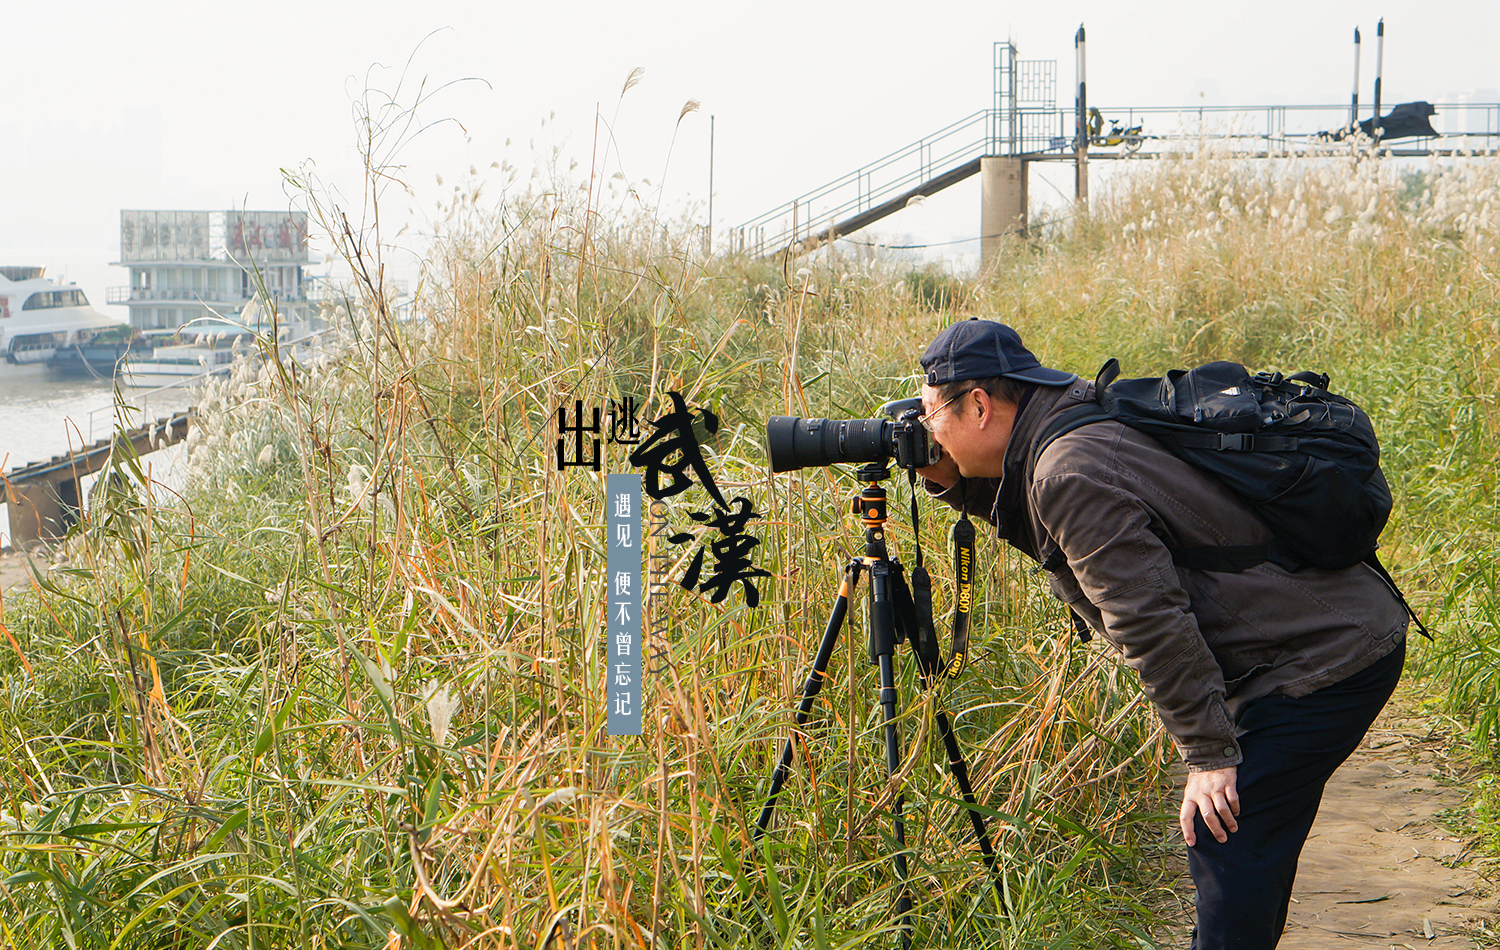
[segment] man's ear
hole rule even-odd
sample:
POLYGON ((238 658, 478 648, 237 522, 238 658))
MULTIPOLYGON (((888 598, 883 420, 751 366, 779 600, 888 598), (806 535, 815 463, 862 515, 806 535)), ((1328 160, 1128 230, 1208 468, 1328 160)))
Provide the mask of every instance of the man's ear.
POLYGON ((994 421, 995 402, 988 392, 981 387, 975 387, 964 396, 966 400, 971 398, 975 399, 978 426, 982 429, 994 421))

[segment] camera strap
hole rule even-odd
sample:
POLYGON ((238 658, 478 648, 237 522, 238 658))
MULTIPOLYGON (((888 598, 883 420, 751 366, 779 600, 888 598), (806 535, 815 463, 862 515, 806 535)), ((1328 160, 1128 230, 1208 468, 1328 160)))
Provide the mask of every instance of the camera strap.
POLYGON ((923 677, 939 675, 942 669, 941 652, 934 625, 930 577, 925 567, 920 540, 918 505, 916 499, 916 471, 908 468, 908 477, 911 490, 911 510, 915 548, 915 560, 911 575, 910 596, 911 614, 906 623, 913 649, 917 656, 923 677))
MULTIPOLYGON (((940 665, 940 649, 935 632, 932 615, 930 578, 925 568, 921 546, 915 470, 908 470, 912 491, 911 511, 915 548, 915 565, 912 571, 912 591, 916 605, 918 638, 914 646, 919 652, 932 657, 928 665, 935 672, 945 668, 948 678, 957 678, 966 667, 968 650, 968 635, 972 598, 975 528, 963 509, 952 531, 955 572, 955 602, 952 629, 952 651, 945 667, 940 665)), ((960 497, 963 497, 963 485, 960 479, 960 497)))
POLYGON ((952 656, 948 668, 948 676, 953 679, 962 673, 966 665, 968 649, 968 632, 972 603, 973 569, 974 564, 975 530, 962 503, 964 496, 964 481, 960 478, 960 517, 952 529, 955 586, 954 613, 952 625, 952 656))

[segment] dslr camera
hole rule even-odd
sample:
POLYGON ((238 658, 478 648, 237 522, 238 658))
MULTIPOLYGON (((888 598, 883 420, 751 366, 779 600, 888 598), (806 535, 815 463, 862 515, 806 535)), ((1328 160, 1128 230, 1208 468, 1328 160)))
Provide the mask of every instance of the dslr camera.
POLYGON ((769 418, 766 428, 768 452, 773 474, 806 467, 825 466, 840 463, 883 463, 892 458, 900 468, 913 470, 935 464, 942 456, 941 447, 932 439, 918 418, 922 413, 920 397, 887 402, 879 411, 885 418, 843 420, 778 416, 769 418))

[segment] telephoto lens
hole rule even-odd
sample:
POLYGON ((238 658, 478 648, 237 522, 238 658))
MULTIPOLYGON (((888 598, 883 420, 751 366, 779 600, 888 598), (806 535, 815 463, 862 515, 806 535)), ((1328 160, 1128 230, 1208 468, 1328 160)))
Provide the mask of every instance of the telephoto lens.
POLYGON ((861 463, 882 460, 895 454, 893 440, 889 430, 894 424, 884 419, 838 420, 776 416, 767 420, 767 446, 773 474, 807 467, 826 466, 839 463, 861 463))

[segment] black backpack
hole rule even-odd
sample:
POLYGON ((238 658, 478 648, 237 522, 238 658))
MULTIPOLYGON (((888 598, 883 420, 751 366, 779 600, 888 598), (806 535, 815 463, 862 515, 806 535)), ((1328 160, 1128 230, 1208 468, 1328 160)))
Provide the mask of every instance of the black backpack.
POLYGON ((1216 477, 1247 503, 1274 533, 1273 541, 1260 545, 1173 549, 1175 563, 1198 570, 1238 572, 1267 561, 1294 572, 1303 568, 1342 569, 1364 562, 1376 570, 1416 620, 1408 604, 1374 553, 1392 507, 1392 496, 1380 468, 1378 443, 1369 416, 1349 399, 1329 392, 1327 374, 1249 373, 1240 363, 1211 362, 1189 371, 1175 370, 1160 378, 1119 379, 1119 361, 1110 359, 1096 378, 1095 402, 1063 411, 1046 426, 1032 447, 1032 463, 1058 437, 1084 425, 1112 419, 1152 436, 1176 457, 1216 477))

